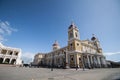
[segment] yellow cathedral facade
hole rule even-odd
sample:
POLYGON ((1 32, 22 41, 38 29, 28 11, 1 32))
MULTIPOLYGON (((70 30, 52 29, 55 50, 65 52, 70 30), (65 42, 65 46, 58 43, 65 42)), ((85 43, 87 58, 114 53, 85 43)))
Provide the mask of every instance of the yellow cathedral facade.
POLYGON ((51 52, 45 53, 39 53, 34 56, 34 60, 32 64, 35 65, 51 67, 55 67, 70 68, 76 68, 74 67, 81 68, 100 68, 107 67, 107 66, 106 62, 105 57, 102 52, 102 48, 100 47, 100 43, 98 39, 99 38, 97 38, 93 35, 91 39, 92 40, 80 40, 80 37, 79 30, 73 22, 68 28, 68 45, 62 48, 60 48, 59 43, 57 41, 52 45, 53 49, 51 52))

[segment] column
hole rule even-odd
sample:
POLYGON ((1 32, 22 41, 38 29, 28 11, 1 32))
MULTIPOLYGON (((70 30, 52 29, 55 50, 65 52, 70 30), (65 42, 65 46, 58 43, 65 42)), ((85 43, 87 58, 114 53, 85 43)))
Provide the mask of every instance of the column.
POLYGON ((75 66, 76 68, 77 62, 76 63, 77 53, 75 53, 74 56, 74 63, 75 61, 74 66, 75 64, 74 68, 75 66))
POLYGON ((2 64, 3 63, 4 63, 6 58, 4 56, 2 64))
POLYGON ((95 63, 95 67, 98 68, 98 64, 97 55, 94 56, 95 63))
POLYGON ((96 57, 92 56, 93 64, 93 68, 95 68, 95 58, 96 57))
POLYGON ((101 68, 100 56, 99 58, 99 56, 97 57, 99 66, 101 68))
POLYGON ((103 67, 103 63, 101 57, 99 57, 100 62, 101 66, 102 67, 103 67))
POLYGON ((83 58, 85 68, 87 68, 87 55, 84 55, 83 58))
POLYGON ((65 57, 66 61, 65 62, 66 68, 69 68, 68 61, 68 53, 66 49, 65 57))
POLYGON ((5 55, 8 55, 8 52, 10 51, 7 50, 5 55))
POLYGON ((89 55, 90 67, 91 69, 92 67, 91 55, 89 55))
POLYGON ((97 68, 101 67, 99 65, 99 63, 98 56, 96 56, 97 68))
POLYGON ((101 58, 101 64, 103 68, 104 66, 104 64, 102 56, 101 58))
POLYGON ((95 62, 95 67, 98 68, 98 63, 97 56, 96 54, 94 58, 95 62))
POLYGON ((87 58, 88 68, 90 68, 90 64, 89 55, 87 55, 87 58))
POLYGON ((83 70, 84 70, 85 66, 84 61, 84 53, 82 53, 81 57, 83 70))
POLYGON ((10 58, 9 64, 11 64, 12 58, 10 58))
POLYGON ((63 57, 64 55, 64 68, 68 68, 68 56, 67 52, 68 54, 67 49, 66 49, 62 52, 64 53, 63 57))
POLYGON ((105 58, 103 57, 102 56, 102 61, 103 67, 107 67, 105 58))
POLYGON ((90 56, 91 64, 91 68, 93 68, 93 62, 92 55, 90 56))

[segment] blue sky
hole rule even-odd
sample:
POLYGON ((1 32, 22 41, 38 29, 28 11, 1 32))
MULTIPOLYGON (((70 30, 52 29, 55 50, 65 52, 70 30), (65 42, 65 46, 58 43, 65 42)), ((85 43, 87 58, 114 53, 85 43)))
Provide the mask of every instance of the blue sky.
POLYGON ((32 60, 34 54, 38 53, 39 52, 48 52, 52 50, 52 45, 56 39, 58 41, 61 47, 63 47, 67 45, 68 38, 67 35, 68 28, 72 21, 74 22, 79 29, 80 33, 80 40, 89 39, 92 37, 92 33, 96 35, 100 41, 103 51, 104 54, 108 60, 120 61, 120 32, 120 0, 0 0, 0 26, 4 25, 8 29, 4 29, 4 33, 0 28, 0 39, 4 45, 21 48, 22 50, 22 58, 27 62, 31 60, 32 60))

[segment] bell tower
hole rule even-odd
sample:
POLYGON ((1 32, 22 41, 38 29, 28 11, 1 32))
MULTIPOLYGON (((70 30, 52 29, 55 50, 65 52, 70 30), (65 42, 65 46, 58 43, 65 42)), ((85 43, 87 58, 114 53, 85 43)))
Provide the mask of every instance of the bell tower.
POLYGON ((68 29, 68 39, 69 41, 73 39, 80 39, 79 32, 79 31, 75 24, 72 22, 68 29))
POLYGON ((93 33, 93 37, 91 39, 92 43, 93 41, 94 46, 96 46, 98 53, 102 53, 102 49, 100 45, 100 43, 98 39, 98 37, 97 39, 93 33))
POLYGON ((81 50, 81 46, 80 39, 79 31, 75 24, 72 22, 68 29, 68 50, 71 51, 80 51, 81 50))

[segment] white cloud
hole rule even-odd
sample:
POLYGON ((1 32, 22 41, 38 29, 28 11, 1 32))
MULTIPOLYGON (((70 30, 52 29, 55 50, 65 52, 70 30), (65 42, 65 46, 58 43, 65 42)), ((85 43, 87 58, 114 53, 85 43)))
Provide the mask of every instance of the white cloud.
POLYGON ((4 34, 4 30, 0 28, 0 33, 3 34, 4 34))
POLYGON ((24 52, 26 53, 22 53, 22 59, 24 62, 25 63, 29 63, 33 61, 34 57, 35 54, 34 54, 30 52, 24 52))
POLYGON ((120 54, 120 52, 105 52, 107 53, 103 53, 107 56, 112 56, 110 55, 120 54))
POLYGON ((104 53, 106 57, 107 60, 115 61, 116 62, 120 62, 120 52, 106 52, 108 53, 104 53))
POLYGON ((18 30, 13 28, 12 28, 9 22, 7 21, 1 21, 0 19, 0 42, 6 41, 6 39, 4 37, 7 35, 11 35, 13 31, 14 32, 18 30))
POLYGON ((22 57, 24 57, 33 59, 34 58, 34 54, 29 52, 24 52, 26 53, 23 53, 22 57))

